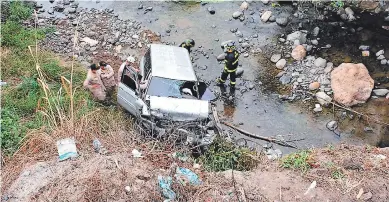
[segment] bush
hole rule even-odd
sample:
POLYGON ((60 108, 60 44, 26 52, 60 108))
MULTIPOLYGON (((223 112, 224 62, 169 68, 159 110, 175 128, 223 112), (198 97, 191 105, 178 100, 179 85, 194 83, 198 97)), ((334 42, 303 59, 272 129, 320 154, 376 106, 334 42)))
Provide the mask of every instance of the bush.
POLYGON ((51 62, 46 63, 41 66, 42 70, 48 78, 48 79, 58 81, 60 81, 60 75, 62 71, 62 68, 59 66, 58 61, 54 60, 49 61, 51 62))
POLYGON ((32 11, 33 11, 32 7, 20 1, 11 1, 10 4, 10 15, 8 19, 8 20, 16 22, 20 22, 27 19, 32 15, 32 11))
POLYGON ((1 121, 0 119, 1 127, 1 135, 0 133, 1 141, 1 149, 5 154, 9 154, 15 152, 17 149, 23 137, 22 135, 24 129, 19 124, 20 117, 13 110, 6 108, 2 108, 1 113, 1 121))
POLYGON ((302 151, 290 154, 285 157, 281 160, 281 167, 286 168, 298 169, 302 171, 304 173, 310 169, 314 163, 313 162, 311 155, 311 151, 307 150, 302 150, 302 151))
POLYGON ((205 168, 211 171, 217 171, 215 172, 223 171, 231 169, 241 171, 247 171, 252 169, 256 167, 258 160, 253 158, 257 153, 246 148, 240 148, 229 142, 221 138, 216 138, 210 146, 209 150, 203 155, 200 158, 201 163, 203 164, 205 168))
POLYGON ((41 96, 41 90, 39 85, 35 78, 24 78, 21 84, 20 84, 15 88, 6 89, 6 93, 2 96, 3 101, 2 102, 4 107, 11 109, 18 113, 18 115, 24 116, 28 115, 32 115, 35 111, 38 101, 41 96))

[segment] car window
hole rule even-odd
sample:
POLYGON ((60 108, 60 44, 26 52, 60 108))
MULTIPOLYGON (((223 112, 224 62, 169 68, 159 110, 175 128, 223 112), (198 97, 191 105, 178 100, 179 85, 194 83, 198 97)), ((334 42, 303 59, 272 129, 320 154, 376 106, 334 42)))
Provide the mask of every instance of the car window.
POLYGON ((148 49, 144 57, 144 73, 147 75, 151 70, 151 55, 150 51, 151 53, 150 49, 148 49))
POLYGON ((125 68, 123 72, 122 78, 121 82, 127 86, 128 87, 135 91, 136 91, 137 83, 136 85, 135 76, 136 74, 127 68, 125 68))
POLYGON ((188 96, 195 98, 197 97, 197 93, 194 89, 195 82, 191 81, 185 81, 170 79, 158 77, 152 77, 148 88, 147 94, 151 96, 169 97, 180 98, 188 98, 188 96))

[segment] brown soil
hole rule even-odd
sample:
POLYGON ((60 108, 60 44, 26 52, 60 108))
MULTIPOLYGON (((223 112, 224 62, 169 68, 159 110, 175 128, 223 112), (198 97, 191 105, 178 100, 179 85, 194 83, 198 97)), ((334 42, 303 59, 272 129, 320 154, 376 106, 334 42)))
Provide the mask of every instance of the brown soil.
MULTIPOLYGON (((389 201, 389 187, 389 149, 384 149, 341 145, 337 147, 313 150, 312 157, 316 166, 304 174, 297 170, 289 170, 280 168, 280 163, 268 161, 263 155, 257 169, 249 172, 229 171, 218 173, 207 172, 202 169, 193 169, 190 163, 180 163, 168 156, 166 152, 145 152, 145 158, 133 158, 129 148, 124 152, 101 155, 81 149, 83 155, 74 160, 57 162, 55 152, 51 156, 52 160, 31 164, 24 169, 8 188, 4 188, 4 195, 9 197, 8 201, 127 201, 164 201, 158 185, 157 175, 174 177, 174 166, 177 162, 181 166, 191 169, 199 175, 203 183, 199 186, 182 185, 178 183, 173 183, 173 189, 178 196, 179 201, 357 201, 357 194, 361 192, 360 201, 389 201), (158 164, 150 162, 158 156, 165 159, 165 163, 158 164), (344 176, 338 179, 333 179, 334 169, 342 172, 344 176), (306 194, 307 189, 314 180, 318 185, 306 194), (125 189, 126 185, 130 187, 129 193, 125 189), (166 167, 166 163, 170 165, 170 169, 166 167), (378 157, 388 157, 382 160, 378 157)), ((6 176, 8 172, 3 172, 2 177, 6 176)))

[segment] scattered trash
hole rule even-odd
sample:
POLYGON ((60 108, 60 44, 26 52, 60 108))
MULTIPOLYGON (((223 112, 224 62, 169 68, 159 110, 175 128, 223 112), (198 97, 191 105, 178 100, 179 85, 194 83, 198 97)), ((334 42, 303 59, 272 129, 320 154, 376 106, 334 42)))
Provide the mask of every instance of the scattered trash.
POLYGON ((125 186, 125 191, 128 193, 130 193, 131 189, 130 186, 125 186))
POLYGON ((196 163, 194 163, 193 166, 194 169, 200 169, 201 167, 201 165, 196 163))
POLYGON ((362 51, 362 56, 365 57, 369 57, 370 56, 370 52, 368 51, 362 51))
POLYGON ((162 194, 169 200, 164 200, 167 201, 174 200, 174 199, 176 196, 175 192, 171 189, 172 182, 172 178, 170 177, 168 177, 158 176, 159 186, 162 190, 162 194))
POLYGON ((61 161, 65 160, 69 158, 74 158, 78 157, 77 149, 75 144, 75 140, 72 138, 65 138, 67 139, 62 139, 56 142, 59 156, 59 161, 61 161))
POLYGON ((385 155, 380 154, 373 156, 376 158, 374 159, 381 160, 385 160, 387 157, 385 155))
POLYGON ((185 162, 190 158, 184 153, 178 152, 174 152, 172 155, 172 156, 174 159, 178 159, 183 162, 185 162))
POLYGON ((366 132, 373 132, 373 129, 369 127, 365 127, 364 130, 366 132))
POLYGON ((278 159, 282 157, 282 153, 281 150, 277 149, 271 149, 271 148, 267 150, 266 153, 268 159, 270 160, 274 160, 278 159))
POLYGON ((370 192, 368 192, 362 195, 362 200, 367 201, 371 199, 372 197, 372 193, 370 192))
POLYGON ((0 81, 0 86, 4 86, 7 85, 7 82, 0 81))
POLYGON ((359 191, 359 192, 356 198, 359 199, 362 195, 364 191, 362 187, 359 191))
POLYGON ((104 154, 108 153, 107 151, 98 139, 97 138, 93 140, 93 145, 95 152, 100 154, 104 154))
POLYGON ((191 184, 194 185, 200 185, 201 183, 201 182, 196 174, 190 170, 186 168, 182 168, 178 167, 176 169, 176 174, 175 176, 177 181, 184 185, 185 185, 187 181, 191 184))
POLYGON ((316 186, 316 181, 313 181, 307 190, 304 194, 304 195, 308 195, 310 191, 314 189, 316 186))
POLYGON ((135 158, 139 158, 143 157, 141 151, 140 153, 137 149, 133 149, 132 152, 133 157, 135 158))

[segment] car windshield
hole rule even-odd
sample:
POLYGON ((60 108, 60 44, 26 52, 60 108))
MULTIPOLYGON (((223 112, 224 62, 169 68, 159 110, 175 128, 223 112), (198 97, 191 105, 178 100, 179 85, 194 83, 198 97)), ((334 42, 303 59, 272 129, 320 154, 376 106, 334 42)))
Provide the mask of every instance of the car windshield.
POLYGON ((195 92, 193 87, 196 83, 192 81, 185 81, 170 79, 158 77, 152 77, 151 82, 150 82, 147 94, 153 96, 167 97, 182 98, 186 95, 182 95, 184 94, 188 94, 194 97, 198 96, 197 95, 197 92, 195 92))

